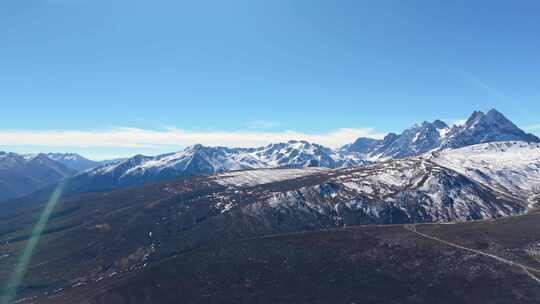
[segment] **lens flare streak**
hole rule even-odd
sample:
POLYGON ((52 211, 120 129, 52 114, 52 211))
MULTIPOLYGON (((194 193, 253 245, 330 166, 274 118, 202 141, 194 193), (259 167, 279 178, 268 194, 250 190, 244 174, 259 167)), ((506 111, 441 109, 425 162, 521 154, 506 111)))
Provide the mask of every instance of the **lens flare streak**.
POLYGON ((35 249, 44 230, 47 224, 51 214, 59 200, 65 186, 65 182, 61 182, 56 188, 50 198, 44 210, 41 215, 39 220, 33 229, 30 237, 18 261, 5 289, 5 293, 2 297, 0 303, 3 304, 9 304, 16 298, 17 290, 26 273, 35 249))

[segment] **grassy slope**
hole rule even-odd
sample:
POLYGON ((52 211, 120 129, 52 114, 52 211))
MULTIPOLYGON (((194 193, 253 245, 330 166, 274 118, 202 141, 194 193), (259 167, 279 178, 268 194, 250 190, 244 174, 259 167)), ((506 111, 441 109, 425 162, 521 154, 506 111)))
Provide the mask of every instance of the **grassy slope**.
MULTIPOLYGON (((353 227, 345 229, 252 239, 205 247, 184 253, 137 272, 111 278, 83 287, 70 289, 52 298, 42 298, 42 302, 61 303, 312 303, 537 303, 540 298, 540 285, 517 268, 480 256, 423 238, 398 226, 382 227, 353 227)), ((532 266, 539 264, 538 256, 527 255, 523 249, 540 239, 540 214, 535 214, 493 221, 450 225, 420 225, 417 229, 461 244, 470 245, 510 258, 516 258, 532 266)))
MULTIPOLYGON (((476 303, 480 302, 501 303, 533 303, 540 298, 540 286, 520 270, 483 257, 422 238, 399 226, 352 228, 231 242, 196 248, 160 262, 152 263, 145 269, 115 276, 77 288, 70 288, 51 299, 43 296, 43 291, 72 285, 81 274, 105 274, 114 262, 132 254, 143 244, 148 243, 148 226, 166 228, 155 223, 164 215, 171 215, 188 202, 205 205, 198 197, 209 191, 197 178, 184 181, 157 184, 105 193, 87 194, 63 199, 57 207, 35 254, 19 295, 41 295, 37 300, 58 303, 88 302, 99 303, 255 302, 366 303, 476 303), (175 190, 165 192, 164 185, 175 190)), ((418 230, 468 247, 475 248, 540 268, 540 254, 531 254, 529 249, 540 242, 540 214, 533 214, 496 220, 450 225, 418 225, 418 230)), ((39 219, 44 202, 22 201, 12 206, 0 205, 0 257, 6 252, 11 256, 0 258, 0 287, 6 282, 33 224, 39 219)), ((184 227, 190 227, 201 219, 196 212, 182 220, 176 220, 171 238, 163 230, 160 251, 192 248, 191 244, 205 243, 192 240, 193 235, 214 236, 214 240, 223 237, 215 233, 224 226, 229 233, 235 232, 234 217, 228 218, 231 222, 209 221, 183 232, 184 227)), ((293 187, 285 183, 278 183, 270 187, 293 187)), ((310 184, 320 182, 308 180, 302 183, 310 184)), ((251 235, 240 230, 237 235, 251 235)))

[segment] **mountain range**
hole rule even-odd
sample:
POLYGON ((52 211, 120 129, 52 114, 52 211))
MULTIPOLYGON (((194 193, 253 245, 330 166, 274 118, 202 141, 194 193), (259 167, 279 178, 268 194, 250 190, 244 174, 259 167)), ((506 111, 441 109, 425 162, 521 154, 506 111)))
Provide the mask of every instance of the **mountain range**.
POLYGON ((76 174, 76 170, 70 168, 62 164, 51 159, 44 154, 40 154, 33 156, 25 156, 13 153, 0 152, 0 200, 4 200, 29 194, 39 189, 57 182, 61 180, 76 174))
POLYGON ((498 111, 493 109, 485 113, 478 111, 471 114, 464 124, 450 127, 441 120, 417 124, 405 130, 400 134, 390 133, 382 139, 359 138, 354 142, 337 149, 328 148, 318 144, 294 140, 283 143, 274 143, 263 147, 253 148, 208 147, 199 144, 188 147, 182 151, 155 156, 136 155, 130 158, 113 161, 98 162, 87 159, 75 153, 52 153, 33 155, 18 155, 14 153, 4 153, 0 160, 2 178, 0 186, 3 190, 0 201, 25 195, 69 177, 68 191, 76 192, 100 191, 183 177, 206 175, 229 171, 266 168, 297 168, 314 167, 335 168, 360 166, 376 162, 420 155, 430 151, 453 149, 476 144, 503 141, 540 142, 538 137, 525 133, 498 111))
POLYGON ((191 146, 179 152, 150 157, 139 155, 123 161, 103 166, 82 173, 70 179, 70 189, 77 191, 93 191, 108 190, 120 187, 138 185, 150 182, 189 176, 205 175, 229 171, 266 168, 278 168, 282 167, 291 168, 318 167, 332 168, 361 165, 367 163, 354 153, 347 154, 316 144, 292 140, 286 143, 279 143, 257 148, 243 148, 209 147, 198 145, 191 146))
POLYGON ((344 146, 342 150, 361 153, 367 160, 375 160, 394 159, 419 155, 428 151, 462 147, 482 143, 502 141, 513 141, 540 142, 539 138, 534 135, 526 133, 494 108, 485 113, 478 111, 473 112, 464 124, 450 127, 440 119, 430 122, 425 121, 405 130, 401 134, 389 133, 382 141, 369 138, 359 138, 351 145, 344 146))
POLYGON ((48 186, 54 186, 57 182, 76 175, 77 173, 100 166, 102 163, 90 160, 74 153, 55 153, 21 154, 4 152, 0 151, 0 201, 20 197, 41 189, 48 186))
POLYGON ((292 140, 285 143, 278 143, 258 148, 243 148, 209 147, 198 145, 191 146, 182 151, 151 157, 138 155, 123 161, 103 166, 81 173, 70 180, 72 190, 78 192, 107 190, 180 177, 204 175, 236 170, 267 168, 283 168, 323 167, 329 168, 352 167, 387 160, 421 155, 426 152, 461 147, 483 143, 502 141, 540 142, 538 137, 524 132, 496 110, 492 109, 485 114, 481 112, 474 112, 464 124, 450 127, 442 121, 424 122, 405 130, 399 135, 391 133, 381 140, 366 138, 359 138, 354 143, 346 145, 338 149, 333 149, 309 142, 292 140))

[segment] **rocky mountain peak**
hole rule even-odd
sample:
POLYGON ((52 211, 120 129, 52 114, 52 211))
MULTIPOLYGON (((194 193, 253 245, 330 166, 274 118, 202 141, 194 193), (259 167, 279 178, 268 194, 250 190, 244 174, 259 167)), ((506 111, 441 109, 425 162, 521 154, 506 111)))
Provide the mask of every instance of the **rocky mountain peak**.
POLYGON ((473 125, 482 119, 485 115, 482 111, 474 111, 469 117, 466 122, 465 125, 467 126, 471 126, 473 125))
POLYGON ((495 109, 491 109, 485 114, 480 111, 474 111, 463 126, 454 126, 442 144, 440 148, 457 148, 482 143, 501 141, 515 141, 540 142, 539 138, 531 134, 526 133, 518 127, 502 114, 495 109))
POLYGON ((390 132, 385 136, 383 140, 383 144, 386 144, 384 145, 391 143, 396 140, 399 136, 395 133, 390 132))
POLYGON ((491 109, 486 113, 479 111, 474 111, 463 125, 454 125, 451 129, 444 121, 436 119, 432 122, 426 121, 415 125, 405 130, 400 134, 388 133, 382 141, 376 142, 368 142, 365 138, 360 138, 352 144, 343 147, 342 151, 355 151, 354 148, 366 155, 369 160, 376 160, 405 157, 418 155, 432 150, 448 148, 456 148, 488 142, 509 141, 540 142, 539 138, 531 134, 527 134, 520 129, 496 109, 491 109))
POLYGON ((364 137, 360 137, 357 139, 351 144, 346 145, 341 148, 340 151, 347 153, 352 152, 363 154, 364 154, 373 150, 381 145, 383 141, 378 139, 364 137))
POLYGON ((190 146, 189 146, 185 148, 185 151, 188 151, 193 150, 191 151, 203 150, 207 148, 207 147, 201 144, 195 144, 190 146))
POLYGON ((435 128, 440 129, 449 128, 449 126, 444 122, 438 119, 434 121, 433 120, 432 124, 435 128))

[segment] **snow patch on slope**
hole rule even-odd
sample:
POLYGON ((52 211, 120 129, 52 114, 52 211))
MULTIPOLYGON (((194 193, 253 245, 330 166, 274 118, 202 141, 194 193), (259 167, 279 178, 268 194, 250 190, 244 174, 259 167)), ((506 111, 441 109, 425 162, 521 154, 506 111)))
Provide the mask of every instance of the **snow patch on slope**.
POLYGON ((447 150, 433 153, 429 156, 432 160, 440 165, 454 170, 466 176, 483 184, 503 191, 507 190, 517 195, 528 196, 532 193, 540 193, 540 144, 536 143, 519 142, 496 142, 469 146, 457 149, 447 150))
POLYGON ((301 169, 264 169, 229 172, 216 175, 212 177, 219 184, 224 186, 241 187, 248 187, 265 184, 277 182, 299 178, 318 173, 321 173, 330 171, 329 169, 319 168, 303 168, 301 169))

